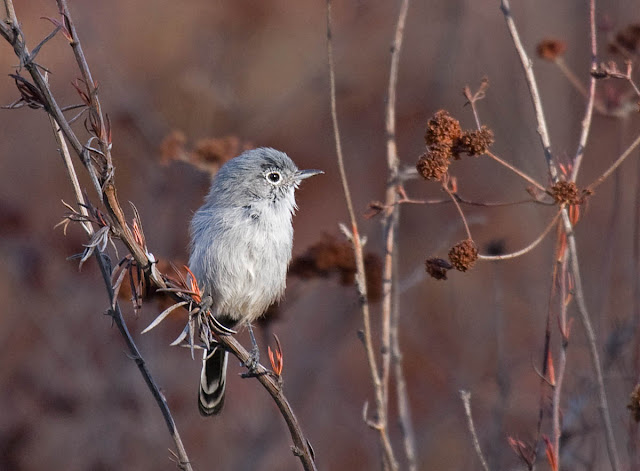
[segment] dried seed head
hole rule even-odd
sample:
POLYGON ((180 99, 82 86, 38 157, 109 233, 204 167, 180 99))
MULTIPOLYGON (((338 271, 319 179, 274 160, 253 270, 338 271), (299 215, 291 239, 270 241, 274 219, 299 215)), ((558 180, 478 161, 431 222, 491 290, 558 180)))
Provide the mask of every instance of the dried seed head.
POLYGON ((485 126, 482 126, 480 130, 470 131, 464 132, 459 140, 456 144, 456 151, 460 152, 464 152, 471 156, 479 156, 486 153, 494 141, 494 135, 492 131, 485 126))
POLYGON ((460 242, 451 248, 448 255, 450 261, 454 268, 460 271, 465 272, 473 266, 478 257, 478 251, 474 242, 470 239, 467 239, 460 242))
POLYGON ((437 258, 430 258, 425 261, 425 268, 427 273, 432 277, 438 280, 447 280, 447 271, 454 267, 447 261, 443 259, 437 258))
POLYGON ((186 153, 185 147, 187 138, 184 133, 178 130, 173 130, 163 139, 160 148, 160 152, 162 163, 166 165, 169 161, 176 160, 181 160, 186 153))
POLYGON ((558 181, 549 190, 552 197, 558 204, 565 203, 571 205, 582 203, 583 198, 581 196, 575 182, 567 181, 558 181))
POLYGON ((449 147, 441 145, 434 145, 427 149, 426 153, 421 156, 416 165, 416 168, 419 174, 424 178, 428 180, 441 181, 446 174, 450 165, 451 151, 449 147))
POLYGON ((199 161, 206 165, 221 165, 235 156, 242 152, 242 144, 239 138, 235 136, 227 136, 220 138, 208 138, 202 139, 196 142, 193 152, 192 160, 199 161))
POLYGON ((640 422, 640 384, 635 386, 635 387, 630 396, 630 401, 627 407, 631 412, 633 418, 636 422, 640 422))
POLYGON ((550 61, 555 61, 565 53, 567 47, 565 42, 560 40, 554 39, 546 39, 537 44, 537 53, 539 57, 545 60, 550 61))
POLYGON ((610 51, 614 53, 630 53, 632 54, 637 52, 640 46, 640 24, 630 24, 615 34, 615 41, 610 46, 610 51))
POLYGON ((459 121, 454 118, 445 110, 440 110, 428 121, 425 136, 425 141, 427 146, 438 145, 452 146, 456 140, 460 137, 462 130, 459 121))
MULTIPOLYGON (((355 282, 356 262, 351 243, 331 235, 325 234, 321 240, 308 248, 305 253, 293 258, 288 274, 302 278, 328 277, 331 273, 338 273, 342 285, 351 285, 355 282)), ((364 256, 364 260, 369 300, 376 301, 380 299, 382 291, 382 263, 378 255, 368 251, 364 256)))

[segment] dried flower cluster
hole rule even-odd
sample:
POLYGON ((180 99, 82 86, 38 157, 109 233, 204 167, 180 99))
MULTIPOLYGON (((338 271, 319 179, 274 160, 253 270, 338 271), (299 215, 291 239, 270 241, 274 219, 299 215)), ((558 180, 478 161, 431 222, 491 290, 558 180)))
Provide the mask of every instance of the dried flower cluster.
POLYGON ((492 131, 484 125, 479 130, 464 132, 454 150, 458 152, 455 155, 457 159, 460 152, 464 152, 471 156, 479 156, 486 153, 494 141, 494 136, 492 131))
POLYGON ((536 50, 539 57, 545 60, 550 61, 555 61, 559 58, 566 52, 567 46, 565 42, 557 39, 546 39, 538 43, 536 50))
POLYGON ((460 242, 451 248, 448 255, 450 261, 454 268, 460 271, 464 272, 471 268, 475 263, 478 257, 478 251, 476 246, 472 239, 467 239, 460 242))
POLYGON ((465 153, 471 156, 478 156, 487 152, 494 141, 493 131, 484 126, 479 130, 463 131, 458 120, 454 119, 446 110, 439 110, 428 122, 425 134, 426 152, 421 156, 416 165, 419 174, 425 179, 435 181, 441 181, 447 173, 450 164, 453 159, 460 159, 460 154, 465 153))
POLYGON ((163 164, 176 160, 187 162, 195 167, 212 174, 215 174, 222 164, 243 152, 251 147, 235 136, 229 136, 218 138, 206 138, 197 141, 192 149, 187 149, 187 139, 183 132, 174 130, 165 137, 160 146, 161 159, 163 164))
POLYGON ((626 57, 630 54, 636 54, 640 48, 640 24, 631 24, 616 32, 614 39, 609 45, 609 52, 613 54, 620 54, 626 57))
POLYGON ((432 277, 439 280, 447 280, 447 271, 454 267, 447 261, 443 259, 439 258, 430 258, 425 261, 425 268, 427 273, 432 277))
POLYGON ((631 412, 633 418, 636 422, 640 422, 640 384, 637 384, 630 396, 630 401, 627 407, 631 412))
POLYGON ((449 261, 439 258, 430 258, 425 261, 425 268, 427 273, 432 277, 439 280, 447 280, 447 271, 454 268, 459 271, 465 272, 473 266, 478 258, 478 251, 474 242, 470 239, 465 239, 452 247, 448 254, 449 261))
POLYGON ((446 174, 451 161, 451 152, 450 148, 442 145, 434 145, 427 148, 427 151, 421 156, 416 165, 416 168, 419 174, 425 179, 435 181, 441 181, 446 174))
POLYGON ((580 191, 575 183, 570 181, 558 181, 549 189, 549 193, 557 204, 578 205, 584 203, 586 197, 593 193, 589 189, 580 191))
MULTIPOLYGON (((351 243, 345 240, 339 240, 335 237, 330 235, 324 235, 322 240, 309 247, 305 253, 293 259, 288 274, 302 278, 327 277, 336 271, 340 276, 341 285, 352 285, 355 279, 356 269, 355 259, 351 243)), ((382 297, 382 262, 376 253, 368 252, 364 255, 365 270, 369 300, 376 301, 382 297)))
POLYGON ((452 147, 462 135, 462 130, 459 121, 454 118, 445 110, 440 110, 428 121, 425 136, 425 141, 427 146, 435 146, 440 145, 452 147))

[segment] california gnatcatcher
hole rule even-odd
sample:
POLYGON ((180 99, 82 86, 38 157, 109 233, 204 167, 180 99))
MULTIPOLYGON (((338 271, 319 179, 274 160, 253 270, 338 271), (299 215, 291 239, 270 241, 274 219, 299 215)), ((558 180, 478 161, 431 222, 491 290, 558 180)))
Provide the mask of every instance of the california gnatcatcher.
MULTIPOLYGON (((244 324, 249 325, 263 314, 270 305, 280 299, 285 289, 287 268, 291 259, 293 238, 292 215, 297 208, 293 192, 302 180, 323 172, 319 170, 299 170, 286 154, 270 148, 259 148, 247 151, 225 163, 214 177, 204 204, 194 215, 191 225, 190 268, 196 278, 204 296, 210 296, 212 301, 211 313, 223 325, 231 329, 244 324)), ((202 415, 217 414, 223 407, 228 353, 221 347, 212 344, 204 354, 199 393, 199 409, 202 415)))

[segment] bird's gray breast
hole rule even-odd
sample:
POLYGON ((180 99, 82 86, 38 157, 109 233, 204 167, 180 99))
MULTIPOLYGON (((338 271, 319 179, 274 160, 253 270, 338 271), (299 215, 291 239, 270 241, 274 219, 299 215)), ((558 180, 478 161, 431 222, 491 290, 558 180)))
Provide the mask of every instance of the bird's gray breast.
POLYGON ((192 230, 203 236, 194 238, 197 243, 192 248, 192 262, 198 261, 195 273, 203 288, 213 299, 216 316, 223 316, 238 321, 253 321, 282 296, 286 285, 286 272, 291 256, 293 233, 290 208, 278 206, 267 200, 260 200, 235 207, 210 208, 205 211, 198 211, 194 217, 192 230))

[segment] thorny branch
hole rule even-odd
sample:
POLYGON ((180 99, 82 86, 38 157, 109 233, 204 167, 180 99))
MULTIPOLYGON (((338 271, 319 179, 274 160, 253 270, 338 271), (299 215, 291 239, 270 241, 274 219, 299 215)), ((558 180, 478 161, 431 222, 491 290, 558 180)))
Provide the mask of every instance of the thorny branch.
MULTIPOLYGON (((54 97, 43 73, 43 68, 35 62, 35 55, 29 52, 11 0, 3 0, 6 14, 4 21, 0 22, 0 34, 13 48, 21 67, 28 71, 33 81, 31 87, 39 92, 29 99, 40 101, 36 104, 47 112, 60 130, 89 173, 93 184, 100 199, 104 203, 109 215, 109 237, 119 238, 126 246, 138 267, 142 269, 145 278, 153 285, 162 290, 167 288, 164 276, 157 269, 153 256, 138 240, 127 223, 116 192, 111 154, 111 133, 109 120, 104 117, 98 97, 98 88, 93 79, 67 5, 66 0, 56 0, 63 20, 58 26, 68 40, 81 72, 82 78, 75 86, 89 112, 87 127, 92 136, 85 145, 81 143, 54 97), (91 146, 92 141, 97 141, 98 149, 91 146)), ((109 294, 112 307, 110 312, 155 399, 158 403, 178 450, 179 467, 190 471, 191 466, 165 400, 150 374, 138 350, 129 333, 118 304, 115 299, 111 281, 111 270, 104 254, 97 250, 95 254, 109 294)), ((288 426, 294 443, 293 452, 299 458, 307 471, 316 469, 311 448, 303 433, 278 381, 270 376, 262 366, 258 364, 256 377, 274 399, 288 426)), ((250 353, 231 336, 220 336, 219 342, 230 351, 244 364, 248 364, 250 353)), ((77 199, 81 213, 88 203, 78 194, 77 199)), ((182 299, 176 293, 168 293, 179 301, 182 299)), ((63 153, 66 146, 61 142, 60 147, 63 153)), ((75 172, 70 172, 70 177, 73 182, 75 172)))

